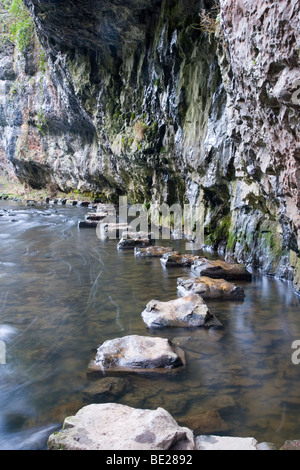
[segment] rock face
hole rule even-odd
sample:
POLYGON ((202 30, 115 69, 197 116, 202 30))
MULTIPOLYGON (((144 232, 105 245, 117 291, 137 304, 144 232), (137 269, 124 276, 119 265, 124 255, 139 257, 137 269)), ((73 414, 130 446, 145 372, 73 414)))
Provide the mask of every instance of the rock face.
POLYGON ((183 277, 177 279, 177 288, 179 292, 183 295, 193 294, 197 294, 203 297, 203 299, 220 299, 243 300, 245 296, 245 293, 243 288, 227 281, 223 279, 213 279, 209 277, 203 276, 201 277, 183 277))
POLYGON ((157 300, 152 300, 147 304, 146 308, 142 313, 142 317, 148 328, 175 327, 198 327, 220 325, 220 323, 211 312, 200 296, 196 294, 188 294, 190 295, 166 302, 162 302, 157 300))
POLYGON ((83 408, 74 416, 66 418, 62 432, 52 434, 48 439, 48 450, 167 450, 194 450, 195 442, 192 431, 184 427, 180 427, 168 412, 161 408, 154 410, 135 409, 124 405, 110 403, 106 404, 92 404, 83 408))
POLYGON ((192 272, 199 277, 203 276, 208 277, 215 279, 234 280, 247 281, 251 281, 252 276, 243 265, 236 264, 230 263, 220 260, 210 260, 203 258, 199 260, 195 260, 192 266, 192 272))
POLYGON ((99 347, 94 361, 89 364, 89 373, 102 372, 110 373, 117 372, 148 372, 162 373, 180 370, 185 364, 185 356, 182 350, 165 338, 131 335, 106 341, 99 347))
POLYGON ((200 206, 204 221, 205 244, 232 255, 237 261, 294 281, 296 290, 300 292, 300 201, 299 197, 300 173, 298 144, 300 96, 299 71, 299 36, 300 6, 298 0, 279 2, 247 0, 220 0, 220 14, 213 16, 213 0, 131 0, 87 1, 25 0, 35 25, 37 35, 21 53, 11 43, 0 45, 0 167, 9 176, 36 188, 57 187, 67 192, 71 189, 90 192, 115 203, 119 196, 126 193, 132 201, 200 206), (198 27, 201 9, 212 27, 210 31, 198 27))

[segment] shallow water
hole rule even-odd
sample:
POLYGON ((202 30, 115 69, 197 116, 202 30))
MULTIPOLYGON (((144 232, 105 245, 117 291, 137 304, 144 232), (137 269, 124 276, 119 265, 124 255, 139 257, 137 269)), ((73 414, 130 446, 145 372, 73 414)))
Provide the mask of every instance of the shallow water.
MULTIPOLYGON (((135 407, 154 408, 161 406, 169 411, 179 423, 193 429, 196 435, 200 433, 254 437, 259 441, 268 441, 280 446, 288 439, 300 439, 300 397, 299 388, 300 366, 292 363, 292 342, 300 338, 300 303, 290 284, 255 273, 253 283, 240 283, 245 287, 246 295, 244 302, 207 302, 222 324, 222 328, 187 330, 181 329, 147 330, 141 318, 141 313, 150 299, 169 300, 177 297, 176 278, 191 271, 187 268, 164 269, 158 259, 136 259, 131 251, 123 252, 116 249, 117 240, 99 240, 94 229, 78 229, 77 224, 89 209, 61 206, 47 206, 25 207, 12 202, 0 201, 0 211, 7 210, 0 219, 0 339, 6 348, 5 364, 0 364, 0 449, 46 449, 49 435, 60 428, 65 417, 74 413, 89 402, 85 392, 92 382, 87 376, 88 363, 94 358, 97 346, 106 340, 129 334, 157 335, 175 339, 185 351, 187 362, 186 370, 166 377, 129 375, 127 387, 114 401, 135 407)), ((182 242, 174 242, 173 247, 182 249, 182 242)))

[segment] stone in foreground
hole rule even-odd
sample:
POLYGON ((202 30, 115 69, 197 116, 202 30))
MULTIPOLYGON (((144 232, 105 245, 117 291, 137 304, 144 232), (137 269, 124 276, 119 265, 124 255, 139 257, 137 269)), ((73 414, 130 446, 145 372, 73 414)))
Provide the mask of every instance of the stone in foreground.
POLYGON ((166 338, 133 335, 129 335, 124 337, 106 341, 98 348, 95 360, 90 363, 88 373, 91 374, 122 372, 149 373, 163 373, 181 370, 185 365, 185 356, 183 351, 166 338))
POLYGON ((141 247, 136 247, 134 253, 136 257, 161 257, 166 254, 168 253, 179 254, 178 252, 174 252, 172 247, 154 246, 149 246, 151 247, 139 248, 141 247))
POLYGON ((236 285, 223 279, 213 279, 209 277, 203 276, 201 277, 182 277, 177 279, 177 289, 181 295, 197 294, 203 297, 203 299, 215 299, 220 298, 220 299, 243 300, 245 296, 245 293, 243 288, 236 285))
POLYGON ((250 438, 233 437, 209 435, 201 435, 196 437, 196 450, 257 450, 258 443, 254 438, 248 437, 250 438))
POLYGON ((251 281, 252 277, 251 273, 248 272, 244 265, 231 263, 220 260, 209 260, 205 258, 200 258, 202 259, 195 260, 192 266, 192 273, 199 277, 204 276, 216 279, 223 279, 228 281, 235 280, 247 281, 251 281))
POLYGON ((141 314, 144 321, 148 328, 175 327, 195 327, 220 326, 221 324, 217 318, 212 314, 207 306, 203 301, 202 297, 196 294, 189 294, 189 295, 170 301, 164 302, 156 300, 152 300, 147 304, 146 308, 141 314))
POLYGON ((160 260, 162 264, 163 265, 167 267, 183 267, 190 266, 197 260, 201 258, 198 256, 193 255, 189 254, 184 254, 184 255, 177 253, 167 253, 162 256, 160 260))
POLYGON ((112 403, 105 404, 92 404, 84 407, 75 415, 65 419, 62 432, 51 434, 48 440, 48 450, 175 450, 193 450, 195 446, 195 439, 192 431, 184 427, 180 427, 170 414, 161 407, 155 410, 137 409, 124 405, 112 403))

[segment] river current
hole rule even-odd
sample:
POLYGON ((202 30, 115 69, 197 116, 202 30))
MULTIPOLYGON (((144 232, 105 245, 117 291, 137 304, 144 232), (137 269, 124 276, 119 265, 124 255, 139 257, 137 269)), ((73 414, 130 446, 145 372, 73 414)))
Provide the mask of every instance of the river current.
MULTIPOLYGON (((94 229, 78 229, 78 223, 90 209, 55 205, 28 207, 15 202, 0 201, 0 320, 0 344, 5 346, 5 363, 0 364, 0 450, 47 450, 47 440, 50 434, 61 429, 64 418, 75 413, 88 402, 86 391, 92 385, 87 373, 88 364, 95 356, 95 349, 106 340, 130 334, 155 335, 175 339, 185 352, 187 364, 186 369, 175 375, 154 377, 130 375, 125 389, 114 395, 113 401, 134 407, 155 409, 159 406, 169 411, 179 424, 190 427, 196 434, 211 434, 250 437, 280 446, 288 439, 300 439, 300 396, 299 389, 300 365, 292 362, 292 343, 300 338, 300 302, 290 283, 254 273, 252 283, 236 283, 244 286, 246 296, 244 301, 211 301, 207 303, 222 324, 222 328, 146 330, 140 314, 151 299, 170 300, 177 297, 177 277, 190 274, 189 268, 163 268, 158 258, 144 260, 136 258, 131 251, 117 251, 117 240, 99 240, 94 229)), ((182 252, 184 248, 183 241, 175 241, 171 244, 182 252)), ((170 240, 156 243, 169 246, 170 240)))

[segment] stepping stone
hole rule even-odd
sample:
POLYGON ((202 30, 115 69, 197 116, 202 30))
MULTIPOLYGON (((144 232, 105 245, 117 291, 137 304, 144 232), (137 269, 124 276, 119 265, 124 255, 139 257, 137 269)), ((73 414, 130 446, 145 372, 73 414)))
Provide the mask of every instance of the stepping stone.
POLYGON ((67 199, 66 201, 66 205, 76 206, 78 202, 79 201, 73 200, 71 200, 67 199))
POLYGON ((196 437, 196 449, 199 450, 257 450, 258 443, 255 438, 249 437, 250 438, 244 437, 229 437, 225 436, 205 435, 201 435, 196 437))
POLYGON ((199 258, 201 259, 195 260, 192 266, 192 273, 199 277, 204 276, 216 279, 232 280, 251 281, 253 276, 247 270, 244 265, 231 263, 220 260, 209 260, 205 258, 199 258))
MULTIPOLYGON (((179 426, 172 416, 161 407, 155 410, 131 408, 125 405, 113 403, 105 404, 91 404, 80 409, 75 415, 65 419, 62 432, 58 432, 51 434, 48 440, 48 450, 124 450, 128 451, 149 450, 192 450, 196 447, 193 433, 189 428, 179 426)), ((124 463, 124 459, 129 457, 123 457, 113 454, 110 459, 122 459, 116 463, 124 463)))
POLYGON ((117 246, 118 249, 130 249, 134 250, 137 247, 147 247, 152 245, 152 241, 148 238, 122 238, 119 242, 117 246))
POLYGON ((90 220, 87 220, 83 221, 79 221, 78 223, 78 227, 81 228, 96 228, 99 222, 90 220))
POLYGON ((87 220, 94 221, 98 221, 102 220, 109 215, 108 212, 102 211, 104 212, 96 212, 94 213, 90 212, 86 214, 85 219, 87 220))
POLYGON ((136 247, 134 253, 136 257, 161 257, 166 254, 168 253, 179 254, 178 252, 174 252, 172 247, 152 246, 144 248, 136 247))
POLYGON ((146 308, 141 314, 144 321, 148 328, 177 327, 196 327, 221 326, 221 324, 217 318, 212 314, 200 295, 194 294, 189 294, 188 296, 182 297, 171 301, 163 302, 156 300, 152 300, 147 304, 146 308))
POLYGON ((183 350, 166 338, 133 335, 129 335, 124 337, 106 341, 98 348, 95 360, 89 364, 88 373, 98 375, 102 373, 127 372, 150 373, 148 372, 163 373, 181 370, 185 365, 185 355, 183 350))
POLYGON ((189 254, 184 254, 184 255, 177 253, 165 253, 160 260, 162 264, 163 265, 167 267, 181 267, 190 266, 197 260, 201 258, 198 256, 193 255, 189 254))
POLYGON ((187 295, 191 293, 200 295, 205 299, 220 299, 243 300, 245 296, 244 288, 239 287, 234 284, 223 279, 215 279, 204 276, 200 277, 183 277, 177 279, 177 288, 181 295, 187 295))

